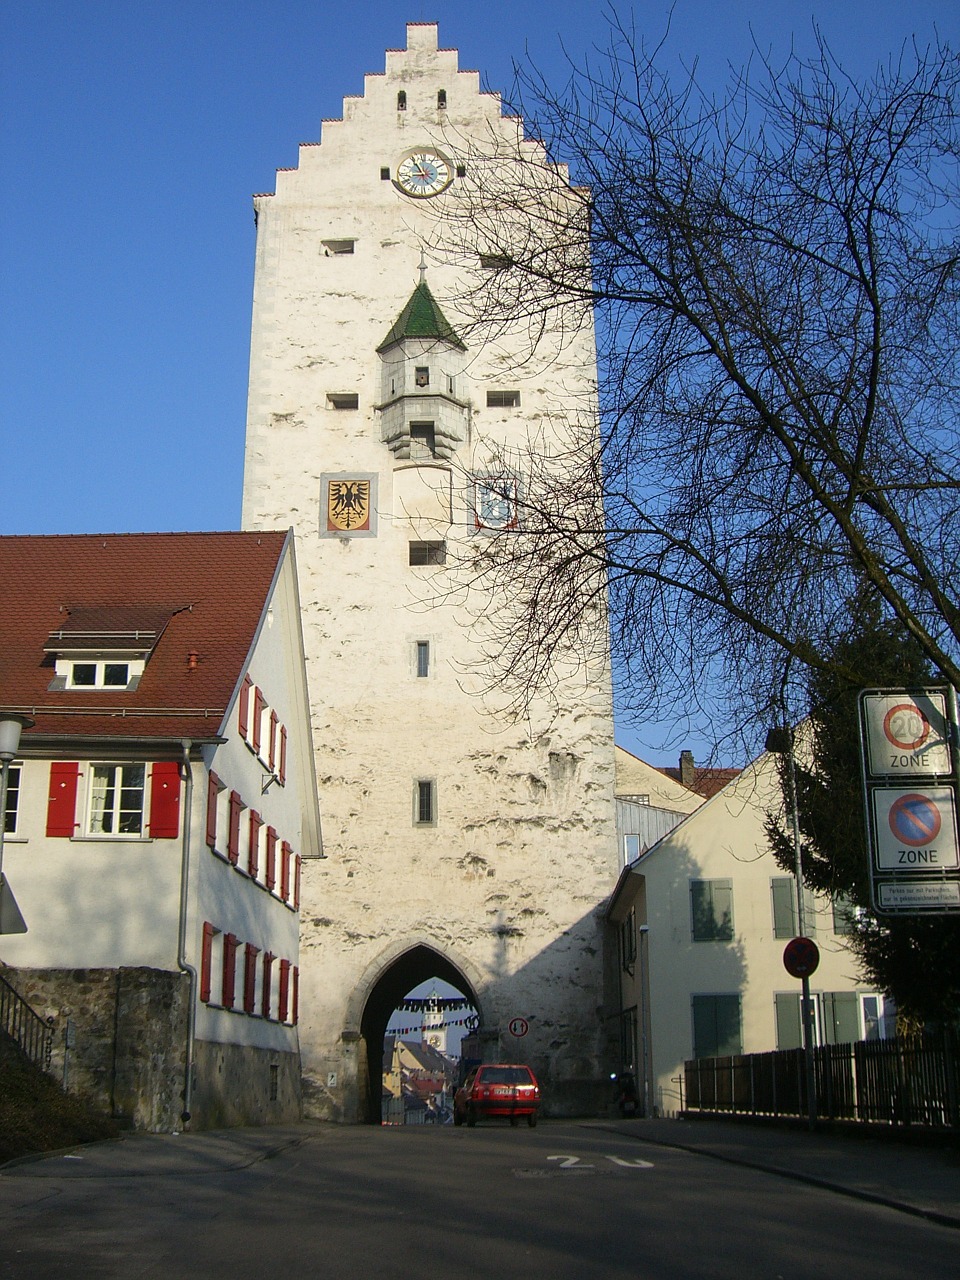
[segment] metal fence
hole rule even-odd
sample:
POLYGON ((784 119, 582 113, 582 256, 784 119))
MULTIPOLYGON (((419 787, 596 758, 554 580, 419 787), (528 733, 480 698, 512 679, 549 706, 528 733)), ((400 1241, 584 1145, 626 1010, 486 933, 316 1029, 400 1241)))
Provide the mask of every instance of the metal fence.
POLYGON ((6 980, 0 975, 0 1030, 14 1039, 28 1058, 43 1070, 49 1072, 51 1062, 53 1035, 53 1025, 37 1014, 6 980))
MULTIPOLYGON (((918 1125, 936 1128, 960 1128, 960 1041, 955 1033, 943 1035, 820 1046, 814 1050, 815 1105, 817 1118, 889 1125, 918 1125)), ((684 1066, 684 1110, 767 1117, 807 1117, 808 1109, 803 1049, 687 1061, 684 1066)))

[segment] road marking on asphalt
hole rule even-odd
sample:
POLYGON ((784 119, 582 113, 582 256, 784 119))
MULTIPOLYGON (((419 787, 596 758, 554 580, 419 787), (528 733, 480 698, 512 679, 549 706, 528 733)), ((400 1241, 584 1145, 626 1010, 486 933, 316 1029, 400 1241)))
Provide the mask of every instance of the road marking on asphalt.
POLYGON ((650 1169, 654 1167, 653 1163, 639 1158, 623 1158, 611 1155, 596 1156, 596 1160, 607 1160, 614 1168, 583 1161, 580 1156, 560 1154, 545 1157, 551 1167, 517 1168, 511 1170, 516 1178, 539 1178, 610 1175, 622 1170, 650 1169))

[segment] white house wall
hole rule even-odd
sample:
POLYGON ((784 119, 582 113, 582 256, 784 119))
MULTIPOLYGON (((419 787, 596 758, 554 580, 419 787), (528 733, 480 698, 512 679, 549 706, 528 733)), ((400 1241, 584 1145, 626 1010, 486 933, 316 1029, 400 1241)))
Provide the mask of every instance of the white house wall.
MULTIPOLYGON (((764 830, 765 815, 782 809, 774 757, 763 755, 731 784, 682 823, 636 865, 635 873, 645 880, 648 933, 633 980, 626 974, 625 1003, 641 1004, 639 985, 644 962, 648 971, 653 1100, 667 1114, 679 1109, 678 1077, 685 1061, 693 1056, 692 994, 740 993, 743 1052, 763 1052, 777 1048, 774 994, 780 992, 799 994, 800 982, 787 976, 781 959, 787 940, 774 937, 771 878, 785 875, 769 853, 764 830), (692 942, 690 880, 730 879, 733 884, 733 942, 692 942)), ((821 953, 820 966, 810 982, 813 992, 869 990, 857 981, 855 961, 833 928, 831 902, 817 898, 814 936, 821 953)))

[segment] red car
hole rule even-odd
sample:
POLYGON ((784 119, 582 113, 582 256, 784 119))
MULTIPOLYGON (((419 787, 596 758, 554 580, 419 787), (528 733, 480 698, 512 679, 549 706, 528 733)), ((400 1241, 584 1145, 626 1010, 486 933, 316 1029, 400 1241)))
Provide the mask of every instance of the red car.
POLYGON ((533 1072, 528 1066, 513 1064, 483 1064, 472 1071, 454 1097, 454 1123, 461 1126, 465 1119, 468 1126, 473 1127, 480 1116, 508 1116, 512 1125, 518 1125, 520 1116, 525 1116, 530 1127, 536 1126, 540 1100, 539 1086, 533 1072))

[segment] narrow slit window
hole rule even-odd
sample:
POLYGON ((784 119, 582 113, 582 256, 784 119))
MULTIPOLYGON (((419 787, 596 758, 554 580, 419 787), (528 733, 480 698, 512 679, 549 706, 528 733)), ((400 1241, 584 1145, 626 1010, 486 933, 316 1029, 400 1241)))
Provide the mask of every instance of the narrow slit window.
POLYGON ((447 94, 445 89, 439 89, 437 95, 437 106, 438 110, 445 110, 447 107, 447 94))
POLYGON ((517 390, 492 390, 486 392, 486 401, 487 407, 519 407, 521 402, 520 392, 517 390))
POLYGON ((416 660, 417 668, 416 673, 418 678, 426 678, 429 676, 430 664, 430 645, 429 641, 418 641, 416 647, 416 660))
POLYGON ((397 111, 405 111, 407 108, 407 96, 406 91, 400 90, 397 95, 397 111))
POLYGON ((391 176, 391 172, 389 167, 381 167, 380 172, 380 177, 382 181, 390 181, 391 176))
POLYGON ((465 164, 458 164, 456 167, 456 176, 459 178, 465 178, 467 170, 465 164))
POLYGON ((418 825, 432 825, 435 820, 435 785, 433 780, 421 780, 416 781, 416 821, 418 825))
POLYGON ((418 541, 409 543, 409 564, 413 566, 429 566, 444 565, 446 561, 446 547, 444 541, 431 541, 423 542, 418 541))

